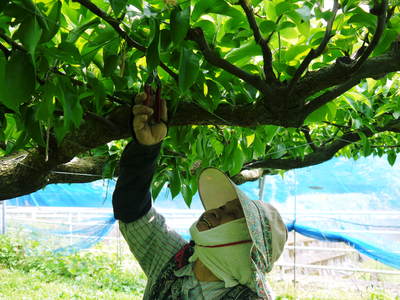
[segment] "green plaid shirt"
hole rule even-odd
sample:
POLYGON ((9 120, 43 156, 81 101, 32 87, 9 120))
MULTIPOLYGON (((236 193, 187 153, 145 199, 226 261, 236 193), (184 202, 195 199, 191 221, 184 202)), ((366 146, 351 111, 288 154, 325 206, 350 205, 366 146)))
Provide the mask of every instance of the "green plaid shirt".
MULTIPOLYGON (((128 244, 131 251, 141 266, 148 279, 143 299, 149 299, 148 293, 157 280, 160 273, 164 266, 187 242, 177 233, 166 225, 164 217, 151 208, 149 212, 141 218, 133 222, 127 223, 120 221, 119 224, 120 230, 128 244)), ((218 282, 199 282, 195 277, 192 268, 192 263, 174 272, 177 277, 184 277, 184 283, 182 289, 182 293, 183 299, 208 299, 220 299, 227 291, 222 281, 218 282)))

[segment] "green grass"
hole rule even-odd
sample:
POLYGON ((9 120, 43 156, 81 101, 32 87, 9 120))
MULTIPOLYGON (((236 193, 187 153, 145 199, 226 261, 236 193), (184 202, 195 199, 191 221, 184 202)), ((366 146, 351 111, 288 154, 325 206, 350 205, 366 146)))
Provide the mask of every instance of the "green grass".
POLYGON ((100 254, 85 252, 65 256, 55 254, 46 250, 37 242, 19 237, 0 236, 0 299, 141 299, 146 282, 146 277, 137 264, 130 264, 129 269, 123 268, 116 254, 100 254))
POLYGON ((132 290, 126 292, 120 291, 115 291, 111 289, 102 287, 88 282, 84 279, 76 279, 64 278, 60 276, 48 279, 43 273, 33 270, 29 272, 18 270, 0 269, 1 286, 0 293, 0 299, 6 300, 29 299, 105 299, 135 299, 142 299, 142 293, 132 291, 132 290))
MULTIPOLYGON (((132 256, 119 257, 116 253, 108 254, 96 252, 83 252, 65 256, 57 255, 44 249, 38 242, 15 236, 0 236, 0 299, 4 300, 35 299, 127 299, 134 300, 142 298, 146 282, 146 277, 132 256)), ((341 286, 337 285, 333 276, 329 277, 332 282, 327 281, 313 282, 310 276, 298 275, 295 289, 292 282, 293 278, 289 275, 283 276, 276 270, 269 275, 271 286, 280 300, 308 299, 319 300, 337 299, 344 300, 400 300, 399 293, 385 290, 380 288, 372 287, 354 289, 354 282, 363 278, 351 278, 341 286)), ((389 278, 384 278, 385 282, 389 282, 389 278)), ((98 245, 97 249, 105 249, 98 245)))

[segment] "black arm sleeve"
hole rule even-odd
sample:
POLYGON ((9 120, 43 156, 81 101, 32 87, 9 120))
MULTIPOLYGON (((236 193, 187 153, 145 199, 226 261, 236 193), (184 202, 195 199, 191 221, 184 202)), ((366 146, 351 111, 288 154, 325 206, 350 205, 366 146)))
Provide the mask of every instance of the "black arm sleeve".
POLYGON ((112 204, 113 202, 114 217, 126 223, 129 223, 138 219, 145 215, 150 209, 152 205, 150 187, 156 164, 156 160, 161 148, 161 143, 151 146, 140 145, 137 141, 132 141, 125 148, 120 161, 120 168, 119 177, 113 195, 112 204))

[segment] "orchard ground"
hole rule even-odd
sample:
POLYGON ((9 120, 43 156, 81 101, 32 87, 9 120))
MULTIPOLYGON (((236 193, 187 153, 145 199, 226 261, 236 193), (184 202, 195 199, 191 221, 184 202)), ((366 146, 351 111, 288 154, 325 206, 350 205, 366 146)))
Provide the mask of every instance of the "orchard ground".
MULTIPOLYGON (((113 244, 107 243, 101 243, 92 249, 67 256, 62 256, 47 252, 41 244, 31 240, 9 235, 2 235, 0 239, 0 276, 1 280, 0 299, 124 299, 141 299, 146 282, 146 278, 133 256, 126 255, 127 250, 122 239, 113 244)), ((277 267, 270 274, 269 280, 279 299, 383 299, 400 299, 400 292, 399 288, 400 276, 381 274, 370 274, 345 271, 319 272, 297 269, 295 274, 287 268, 277 267)), ((392 270, 387 267, 368 259, 363 258, 359 267, 392 270)))

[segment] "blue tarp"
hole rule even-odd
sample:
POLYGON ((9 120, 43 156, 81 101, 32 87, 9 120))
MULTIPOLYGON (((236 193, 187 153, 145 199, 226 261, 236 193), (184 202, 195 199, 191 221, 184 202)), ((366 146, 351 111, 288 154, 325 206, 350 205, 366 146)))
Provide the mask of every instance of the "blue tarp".
MULTIPOLYGON (((337 241, 345 242, 356 249, 361 253, 393 267, 400 269, 400 162, 391 167, 385 158, 371 157, 358 159, 357 161, 340 158, 335 158, 322 164, 301 169, 291 170, 283 175, 266 176, 263 192, 263 200, 272 203, 282 213, 289 230, 293 230, 307 236, 322 240, 337 241)), ((75 207, 111 208, 111 198, 115 185, 114 180, 100 181, 83 184, 67 184, 49 185, 43 190, 7 201, 7 205, 30 206, 75 207)), ((161 208, 171 208, 189 211, 180 195, 172 201, 169 191, 165 188, 155 202, 155 206, 161 208)), ((250 182, 240 186, 251 198, 258 199, 260 192, 259 182, 250 182)), ((100 234, 107 234, 114 220, 110 216, 104 217, 104 224, 92 231, 93 235, 100 234)), ((202 209, 201 204, 197 195, 191 204, 191 209, 202 209)), ((91 243, 82 241, 82 247, 90 246, 99 239, 92 237, 91 243)), ((183 228, 175 228, 181 233, 183 228)))

